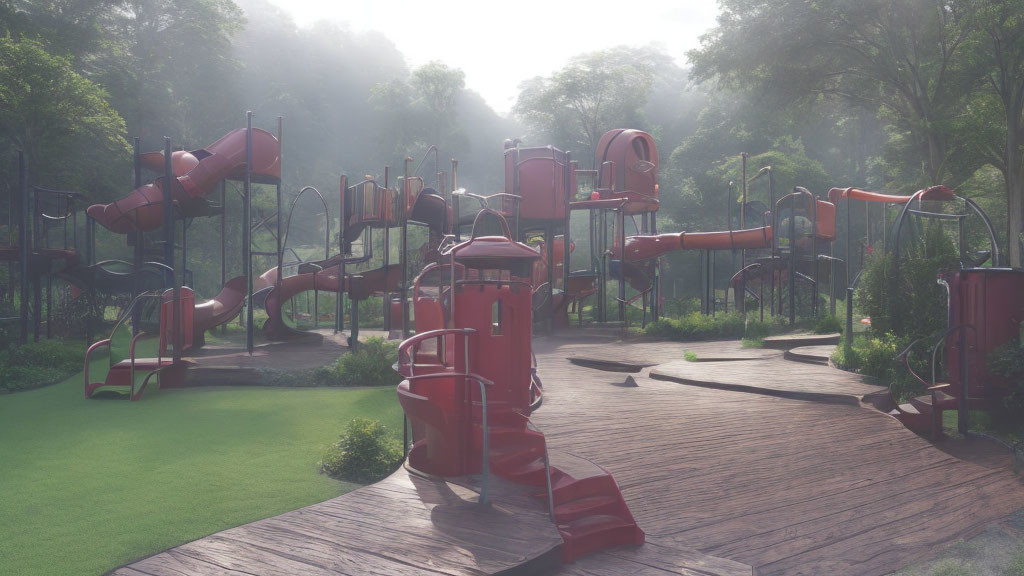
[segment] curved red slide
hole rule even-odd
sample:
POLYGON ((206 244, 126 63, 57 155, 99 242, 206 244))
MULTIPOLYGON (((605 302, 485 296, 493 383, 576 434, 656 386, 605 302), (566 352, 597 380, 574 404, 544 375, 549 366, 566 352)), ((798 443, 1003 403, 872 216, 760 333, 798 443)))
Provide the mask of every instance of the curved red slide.
POLYGON ((853 187, 847 188, 833 188, 829 190, 828 195, 829 201, 836 204, 840 198, 854 199, 869 202, 882 202, 898 204, 905 204, 918 194, 921 194, 921 200, 945 201, 950 200, 954 197, 954 191, 943 185, 937 185, 919 191, 911 195, 901 196, 861 190, 853 187))
MULTIPOLYGON (((204 204, 196 201, 209 194, 217 183, 226 178, 244 177, 246 162, 246 129, 236 129, 204 148, 190 152, 175 152, 172 156, 172 165, 175 176, 170 183, 172 198, 186 214, 204 204)), ((161 177, 132 191, 128 196, 109 204, 97 204, 87 208, 87 214, 115 233, 127 233, 137 230, 153 230, 162 226, 165 178, 161 177)), ((253 175, 279 179, 281 171, 280 158, 280 145, 276 137, 267 131, 253 128, 252 133, 253 175)), ((140 158, 145 166, 162 171, 163 157, 162 153, 146 153, 140 158)))
POLYGON ((206 330, 213 328, 238 316, 245 302, 247 286, 245 276, 238 276, 228 281, 214 298, 200 304, 195 305, 193 312, 193 341, 195 345, 202 345, 206 330))
MULTIPOLYGON (((265 304, 268 318, 263 328, 265 336, 272 340, 287 340, 302 333, 287 326, 283 320, 282 311, 283 305, 296 295, 311 290, 320 290, 334 292, 340 289, 348 293, 351 299, 357 301, 365 299, 372 294, 397 291, 401 282, 401 269, 399 265, 392 265, 363 272, 347 273, 341 286, 339 286, 340 266, 336 265, 313 273, 298 274, 281 280, 280 289, 276 288, 268 294, 265 304), (352 280, 354 276, 363 277, 359 283, 352 280)), ((269 272, 263 276, 272 277, 269 272)))

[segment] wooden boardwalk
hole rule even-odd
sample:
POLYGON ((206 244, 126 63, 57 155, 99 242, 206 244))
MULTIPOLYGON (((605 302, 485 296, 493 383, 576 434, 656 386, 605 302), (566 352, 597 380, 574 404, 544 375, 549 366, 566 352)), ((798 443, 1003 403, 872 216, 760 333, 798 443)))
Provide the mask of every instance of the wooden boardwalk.
POLYGON ((785 360, 779 355, 741 361, 689 363, 682 360, 687 349, 702 357, 750 356, 735 343, 686 344, 619 341, 602 333, 585 333, 534 341, 546 399, 532 420, 547 436, 553 459, 560 453, 590 460, 612 471, 649 544, 601 552, 560 568, 551 562, 560 539, 539 501, 513 485, 498 483, 491 511, 477 508, 473 491, 453 484, 412 476, 403 470, 384 481, 316 505, 222 532, 131 564, 114 573, 122 576, 310 574, 478 575, 504 572, 571 576, 852 575, 885 574, 931 554, 1024 506, 1024 486, 1008 468, 1009 456, 984 444, 969 446, 952 442, 936 447, 908 431, 891 417, 863 405, 858 398, 879 388, 856 377, 822 366, 785 360), (637 364, 659 362, 662 375, 683 370, 701 386, 650 378, 650 367, 631 375, 572 365, 569 356, 637 364), (623 386, 629 375, 639 386, 623 386), (746 388, 722 389, 726 383, 746 388))
POLYGON ((172 576, 195 575, 239 576, 255 574, 281 576, 311 575, 392 576, 429 575, 464 576, 498 573, 521 565, 558 548, 563 541, 548 517, 546 507, 522 486, 498 482, 492 487, 496 505, 489 510, 476 505, 477 493, 457 485, 412 475, 402 468, 387 479, 334 499, 271 518, 233 528, 138 561, 112 573, 118 576, 172 576))
MULTIPOLYGON (((568 354, 598 356, 598 347, 542 339, 535 344, 547 395, 545 406, 532 417, 552 445, 598 462, 614 474, 638 523, 658 545, 685 551, 693 550, 753 566, 757 575, 869 575, 890 573, 945 546, 1024 506, 1024 487, 1008 467, 1009 457, 981 444, 979 463, 967 462, 938 449, 902 427, 894 418, 856 403, 824 403, 684 385, 634 375, 639 387, 621 387, 623 375, 571 366, 564 358, 568 354)), ((742 384, 798 382, 805 388, 849 379, 851 398, 872 387, 833 369, 776 358, 716 364, 690 364, 701 369, 732 370, 742 384)), ((624 343, 603 351, 603 358, 680 358, 685 350, 711 354, 725 344, 624 343)), ((562 570, 564 574, 601 574, 584 568, 602 559, 597 555, 562 570)))

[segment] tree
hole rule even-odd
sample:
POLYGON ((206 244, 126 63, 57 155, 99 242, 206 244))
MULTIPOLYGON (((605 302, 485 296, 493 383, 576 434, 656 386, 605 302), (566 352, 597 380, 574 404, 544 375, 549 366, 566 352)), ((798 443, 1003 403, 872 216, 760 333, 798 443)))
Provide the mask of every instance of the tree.
POLYGON ((579 158, 592 158, 599 139, 607 130, 623 127, 644 127, 643 110, 650 92, 656 66, 668 57, 652 48, 636 49, 620 47, 574 57, 568 65, 548 78, 536 77, 523 83, 513 111, 537 136, 549 138, 563 148, 572 148, 579 158))
POLYGON ((464 88, 464 71, 457 69, 453 69, 438 61, 433 61, 414 70, 411 79, 411 86, 417 98, 414 102, 425 106, 429 114, 430 136, 431 143, 440 146, 453 135, 451 133, 456 112, 457 97, 464 88))
POLYGON ((1024 240, 1024 0, 978 0, 971 3, 971 19, 977 30, 974 58, 981 69, 985 70, 984 87, 999 105, 993 106, 984 95, 972 102, 974 112, 978 117, 975 125, 987 137, 1001 132, 1003 144, 1000 148, 986 144, 977 147, 987 153, 987 159, 1003 173, 1007 203, 1007 237, 1011 265, 1017 267, 1024 265, 1024 256, 1021 245, 1024 240))
POLYGON ((949 160, 957 146, 952 127, 975 83, 978 71, 964 64, 964 46, 971 30, 962 3, 939 0, 867 0, 860 2, 831 0, 809 3, 802 0, 724 0, 718 27, 702 38, 702 48, 691 52, 697 78, 719 78, 726 87, 743 89, 769 97, 779 106, 821 97, 837 98, 888 117, 891 132, 907 144, 904 165, 915 163, 920 168, 912 174, 913 182, 894 182, 907 187, 941 183, 955 185, 979 166, 967 167, 965 173, 951 174, 949 160))
POLYGON ((123 136, 125 128, 124 121, 106 102, 107 94, 100 88, 74 71, 69 58, 49 54, 40 42, 0 37, 0 144, 6 155, 20 148, 28 155, 29 169, 35 183, 52 187, 101 188, 110 182, 109 176, 119 168, 123 168, 128 157, 128 145, 123 136))

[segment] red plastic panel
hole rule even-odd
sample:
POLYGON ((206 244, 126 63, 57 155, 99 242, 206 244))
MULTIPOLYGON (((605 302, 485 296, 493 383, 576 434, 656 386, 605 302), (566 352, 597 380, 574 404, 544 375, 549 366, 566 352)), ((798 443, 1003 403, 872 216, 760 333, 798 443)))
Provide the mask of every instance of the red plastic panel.
MULTIPOLYGON (((977 268, 954 272, 944 275, 950 285, 951 296, 950 300, 952 326, 967 324, 975 328, 966 330, 966 339, 968 347, 968 384, 971 397, 996 397, 1002 394, 1007 383, 1004 379, 990 374, 987 369, 987 360, 992 351, 1018 335, 1021 322, 1024 317, 1024 271, 1007 269, 977 268)), ((960 338, 956 333, 947 337, 947 356, 951 386, 950 393, 958 396, 962 396, 960 350, 960 338)))
MULTIPOLYGON (((456 328, 471 328, 477 331, 470 346, 471 366, 475 372, 496 383, 487 389, 488 405, 491 411, 514 410, 526 410, 530 405, 531 362, 532 294, 526 283, 516 283, 511 285, 481 284, 470 283, 459 286, 454 299, 456 328), (495 303, 499 302, 496 323, 494 319, 495 303)), ((479 398, 479 391, 474 389, 472 393, 474 398, 479 398)))
MULTIPOLYGON (((174 322, 174 289, 168 289, 163 293, 160 314, 160 331, 159 346, 161 355, 168 355, 173 340, 174 322)), ((179 291, 179 298, 181 309, 183 351, 190 349, 193 345, 193 323, 195 296, 193 291, 187 287, 181 287, 179 291)))

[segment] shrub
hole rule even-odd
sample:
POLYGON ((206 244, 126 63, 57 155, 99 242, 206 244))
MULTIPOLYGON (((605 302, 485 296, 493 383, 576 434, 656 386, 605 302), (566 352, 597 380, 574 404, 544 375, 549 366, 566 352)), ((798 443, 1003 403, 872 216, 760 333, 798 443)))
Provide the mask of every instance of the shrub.
POLYGON ((842 325, 839 319, 835 316, 828 314, 819 317, 816 321, 813 330, 817 334, 825 334, 842 333, 842 325))
POLYGON ((374 482, 386 476, 396 469, 402 459, 402 450, 399 442, 391 438, 386 427, 378 421, 364 418, 357 418, 349 423, 345 431, 334 444, 329 447, 322 457, 320 471, 335 479, 361 483, 374 482))
POLYGON ((946 296, 943 288, 936 283, 937 274, 941 271, 958 267, 958 253, 950 238, 944 234, 940 226, 928 225, 921 245, 909 245, 901 257, 898 270, 895 258, 890 254, 874 254, 868 258, 861 281, 857 289, 856 300, 858 309, 871 318, 873 330, 879 333, 895 332, 900 335, 915 338, 939 332, 946 327, 946 296))
POLYGON ((327 385, 344 386, 373 386, 396 385, 400 382, 401 376, 391 368, 398 360, 398 344, 379 337, 372 337, 359 344, 356 352, 344 354, 334 364, 324 367, 317 375, 317 380, 327 385))
MULTIPOLYGON (((896 356, 905 349, 910 342, 908 338, 900 338, 890 332, 879 336, 869 335, 863 338, 855 338, 848 357, 845 352, 845 333, 832 356, 832 361, 839 367, 876 378, 890 385, 895 399, 900 400, 923 393, 923 387, 909 373, 903 364, 895 360, 896 356)), ((911 356, 911 362, 918 374, 925 374, 930 368, 930 355, 917 353, 911 356)), ((918 348, 919 353, 924 348, 918 348)))
POLYGON ((702 305, 700 298, 695 297, 691 298, 676 298, 666 299, 663 310, 664 314, 671 317, 680 317, 685 316, 694 312, 700 312, 702 305))
POLYGON ((56 339, 52 339, 26 344, 0 353, 0 388, 15 390, 27 389, 57 382, 82 369, 85 349, 83 344, 67 342, 56 339))
POLYGON ((741 338, 746 330, 744 317, 738 313, 720 314, 714 317, 694 312, 677 319, 669 318, 663 318, 649 324, 644 331, 645 335, 673 340, 684 341, 705 340, 731 338, 741 338))
POLYGON ((1019 426, 1024 419, 1024 351, 1018 339, 1014 339, 994 350, 988 358, 990 372, 1008 379, 1008 386, 1003 396, 993 409, 993 422, 997 429, 1006 430, 1019 426))

